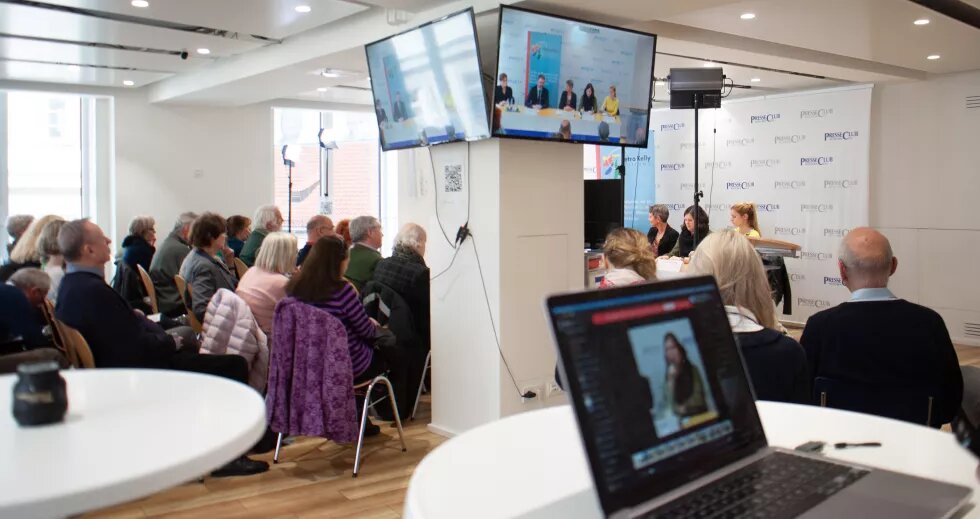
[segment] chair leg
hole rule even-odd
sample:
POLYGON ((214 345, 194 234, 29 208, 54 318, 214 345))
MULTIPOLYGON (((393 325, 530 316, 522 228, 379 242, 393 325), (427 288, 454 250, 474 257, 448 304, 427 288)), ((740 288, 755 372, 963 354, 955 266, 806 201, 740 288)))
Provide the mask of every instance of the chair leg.
POLYGON ((390 381, 385 376, 378 376, 375 380, 382 383, 386 386, 390 402, 397 427, 399 436, 402 446, 402 452, 406 452, 407 448, 403 434, 403 430, 398 409, 397 404, 390 381))
POLYGON ((425 386, 424 380, 427 373, 429 369, 431 360, 431 350, 427 355, 424 366, 417 394, 413 408, 412 414, 410 416, 410 420, 414 421, 417 411, 420 399, 420 397, 425 386))
POLYGON ((283 432, 279 432, 277 437, 277 441, 274 454, 273 463, 277 464, 278 462, 280 450, 283 440, 283 432))
POLYGON ((371 395, 378 380, 376 378, 368 387, 362 408, 360 428, 359 429, 359 434, 355 452, 355 461, 352 478, 356 478, 358 474, 360 466, 360 459, 367 421, 367 414, 369 405, 371 405, 371 395))

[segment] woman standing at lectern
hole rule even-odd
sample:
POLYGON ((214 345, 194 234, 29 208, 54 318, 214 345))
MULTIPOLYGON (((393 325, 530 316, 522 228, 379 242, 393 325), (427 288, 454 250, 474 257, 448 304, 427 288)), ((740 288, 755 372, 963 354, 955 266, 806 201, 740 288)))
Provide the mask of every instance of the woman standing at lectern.
POLYGON ((740 202, 731 206, 731 222, 734 228, 740 233, 750 238, 757 238, 761 237, 758 220, 757 209, 756 204, 749 202, 740 202))

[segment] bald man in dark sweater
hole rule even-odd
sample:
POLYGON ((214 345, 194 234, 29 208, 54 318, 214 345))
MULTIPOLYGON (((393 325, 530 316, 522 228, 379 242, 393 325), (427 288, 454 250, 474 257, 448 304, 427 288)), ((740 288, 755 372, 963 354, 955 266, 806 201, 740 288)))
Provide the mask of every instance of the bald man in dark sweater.
MULTIPOLYGON (((959 409, 962 397, 963 383, 956 353, 942 317, 931 309, 897 298, 887 287, 889 278, 896 271, 898 263, 885 236, 870 228, 853 229, 845 238, 840 249, 838 265, 842 282, 851 292, 851 299, 836 307, 824 310, 809 318, 800 342, 806 352, 811 376, 828 378, 865 388, 872 392, 884 391, 886 405, 893 409, 896 405, 916 416, 926 417, 928 396, 933 397, 931 424, 935 426, 951 421, 959 409), (903 396, 918 392, 924 396, 905 402, 899 401, 903 396)), ((848 408, 848 402, 841 406, 829 401, 830 406, 848 408)), ((883 411, 876 414, 890 415, 896 413, 883 411)))

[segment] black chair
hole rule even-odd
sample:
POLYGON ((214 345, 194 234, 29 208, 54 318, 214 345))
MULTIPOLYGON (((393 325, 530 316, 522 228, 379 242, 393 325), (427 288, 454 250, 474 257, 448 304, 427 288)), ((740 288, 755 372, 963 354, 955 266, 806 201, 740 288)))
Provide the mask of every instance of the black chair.
POLYGON ((872 386, 860 383, 818 376, 814 381, 813 396, 820 406, 876 415, 923 425, 929 427, 938 428, 943 424, 933 424, 932 419, 935 397, 938 391, 933 388, 923 387, 898 387, 872 386))

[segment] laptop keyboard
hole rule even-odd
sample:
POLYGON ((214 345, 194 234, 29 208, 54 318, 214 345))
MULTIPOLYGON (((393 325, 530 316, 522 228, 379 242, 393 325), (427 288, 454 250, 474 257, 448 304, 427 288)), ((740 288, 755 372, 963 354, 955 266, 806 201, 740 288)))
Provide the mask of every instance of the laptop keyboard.
POLYGON ((702 518, 707 519, 740 518, 786 518, 798 516, 866 475, 869 471, 843 465, 777 452, 768 456, 706 486, 639 517, 646 518, 702 518))

